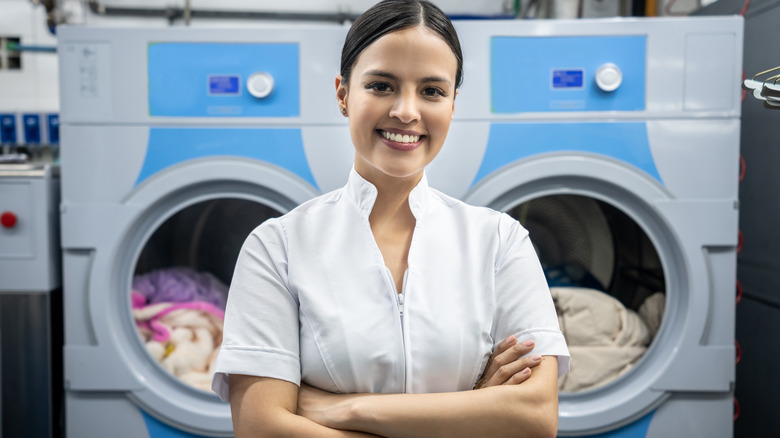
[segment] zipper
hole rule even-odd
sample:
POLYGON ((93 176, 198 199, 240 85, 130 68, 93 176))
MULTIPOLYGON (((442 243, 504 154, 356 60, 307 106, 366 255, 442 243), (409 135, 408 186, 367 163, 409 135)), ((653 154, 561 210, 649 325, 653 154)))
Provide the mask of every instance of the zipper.
POLYGON ((399 318, 402 353, 402 358, 403 378, 402 383, 403 393, 407 393, 407 373, 408 359, 406 350, 405 327, 404 329, 405 293, 406 281, 408 274, 408 268, 404 274, 404 279, 402 285, 402 289, 400 294, 396 289, 392 274, 389 269, 390 268, 385 267, 386 277, 388 281, 390 291, 394 294, 399 318))
POLYGON ((406 291, 407 279, 409 271, 408 266, 404 273, 404 277, 402 283, 402 290, 397 295, 397 300, 399 311, 399 315, 401 331, 403 354, 404 363, 403 386, 403 392, 407 393, 408 358, 406 348, 405 330, 404 321, 404 306, 406 291))

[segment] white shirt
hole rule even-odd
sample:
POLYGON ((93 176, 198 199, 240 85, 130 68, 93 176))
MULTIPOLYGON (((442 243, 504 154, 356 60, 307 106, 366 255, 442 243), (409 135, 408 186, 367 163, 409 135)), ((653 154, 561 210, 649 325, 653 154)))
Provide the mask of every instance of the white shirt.
POLYGON ((408 197, 416 223, 408 257, 408 266, 400 295, 371 232, 368 219, 378 191, 352 169, 347 186, 303 204, 282 217, 266 220, 249 235, 240 253, 228 297, 222 347, 218 357, 212 388, 224 400, 228 399, 227 376, 232 373, 278 378, 298 384, 302 381, 330 392, 419 393, 472 390, 496 344, 513 333, 522 341, 531 337, 536 344, 533 354, 558 355, 559 376, 568 371, 569 355, 542 270, 526 230, 511 216, 485 208, 469 206, 428 187, 425 175, 408 197))

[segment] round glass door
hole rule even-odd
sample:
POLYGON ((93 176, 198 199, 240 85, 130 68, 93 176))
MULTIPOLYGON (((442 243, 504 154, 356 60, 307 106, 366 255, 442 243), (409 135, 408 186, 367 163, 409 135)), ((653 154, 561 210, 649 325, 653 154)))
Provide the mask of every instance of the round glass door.
POLYGON ((176 379, 189 386, 209 393, 215 360, 221 343, 225 306, 235 263, 243 242, 255 227, 264 221, 283 214, 276 209, 251 200, 235 198, 219 198, 199 202, 179 210, 166 219, 151 235, 145 243, 136 261, 132 279, 131 306, 138 335, 152 361, 176 379))
POLYGON ((559 380, 559 392, 572 393, 591 390, 608 384, 631 370, 642 358, 652 343, 662 323, 666 296, 666 280, 658 252, 643 228, 618 208, 606 202, 581 195, 560 194, 534 198, 507 209, 507 213, 520 221, 527 230, 538 254, 550 287, 560 324, 571 353, 571 370, 559 380))

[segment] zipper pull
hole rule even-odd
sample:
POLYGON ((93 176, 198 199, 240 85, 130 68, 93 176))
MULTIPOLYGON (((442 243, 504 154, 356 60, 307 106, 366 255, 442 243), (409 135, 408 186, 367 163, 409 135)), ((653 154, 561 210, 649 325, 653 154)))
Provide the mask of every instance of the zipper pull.
POLYGON ((400 314, 402 317, 404 313, 404 294, 402 293, 398 294, 397 293, 398 300, 398 302, 400 314))

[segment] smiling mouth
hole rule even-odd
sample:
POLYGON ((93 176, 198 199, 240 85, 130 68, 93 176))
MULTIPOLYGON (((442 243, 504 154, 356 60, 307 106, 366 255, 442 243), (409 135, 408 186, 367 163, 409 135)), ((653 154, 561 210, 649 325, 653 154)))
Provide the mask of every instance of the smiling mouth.
POLYGON ((406 144, 413 144, 419 142, 422 136, 417 135, 397 134, 388 132, 383 130, 379 130, 380 135, 389 140, 397 143, 406 144))

